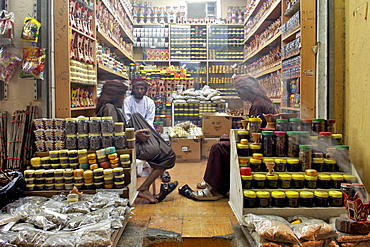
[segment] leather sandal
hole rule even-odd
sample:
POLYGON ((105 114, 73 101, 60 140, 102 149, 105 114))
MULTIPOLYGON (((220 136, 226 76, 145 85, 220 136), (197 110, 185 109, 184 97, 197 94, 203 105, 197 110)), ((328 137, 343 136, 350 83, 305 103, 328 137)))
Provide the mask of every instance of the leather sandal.
POLYGON ((168 195, 177 187, 178 183, 177 181, 173 181, 175 182, 161 184, 160 191, 157 198, 158 202, 159 202, 163 201, 166 197, 168 195))
POLYGON ((162 180, 163 183, 169 183, 171 181, 171 177, 169 173, 170 172, 164 171, 162 175, 160 176, 162 180))
POLYGON ((199 189, 203 189, 211 187, 207 182, 203 181, 201 183, 197 183, 197 188, 199 189))
POLYGON ((196 193, 186 184, 181 187, 179 188, 178 189, 179 194, 180 194, 187 198, 195 200, 197 199, 194 197, 194 193, 196 193))
POLYGON ((193 194, 196 199, 196 200, 203 201, 214 201, 218 200, 222 198, 222 195, 220 195, 216 196, 212 194, 209 188, 207 188, 202 190, 194 192, 193 194))

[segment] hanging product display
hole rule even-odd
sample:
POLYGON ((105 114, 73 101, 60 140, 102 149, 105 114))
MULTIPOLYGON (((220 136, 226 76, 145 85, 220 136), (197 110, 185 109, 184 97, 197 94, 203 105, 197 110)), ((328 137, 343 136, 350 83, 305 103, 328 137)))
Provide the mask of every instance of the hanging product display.
POLYGON ((39 32, 41 27, 41 23, 36 20, 35 18, 31 17, 25 17, 25 19, 23 25, 21 36, 21 41, 38 42, 39 32))
POLYGON ((7 12, 6 10, 2 10, 0 14, 0 46, 6 46, 13 45, 14 33, 14 13, 12 12, 7 12))
POLYGON ((3 46, 1 49, 0 47, 0 80, 4 81, 5 83, 9 83, 10 79, 14 73, 16 67, 21 60, 21 59, 16 56, 15 56, 8 52, 6 50, 3 46))
POLYGON ((29 78, 44 79, 44 72, 46 53, 46 49, 42 48, 34 47, 25 47, 27 48, 23 48, 23 55, 22 68, 20 74, 20 78, 29 78))

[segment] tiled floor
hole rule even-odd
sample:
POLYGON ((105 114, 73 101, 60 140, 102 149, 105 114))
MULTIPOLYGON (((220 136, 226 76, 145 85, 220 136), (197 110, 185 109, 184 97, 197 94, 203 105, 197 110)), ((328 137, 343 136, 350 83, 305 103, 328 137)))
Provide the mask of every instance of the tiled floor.
MULTIPOLYGON (((157 204, 150 204, 145 200, 137 198, 129 222, 144 231, 150 228, 163 230, 180 234, 181 238, 211 238, 233 234, 233 225, 239 225, 228 203, 228 199, 224 198, 217 201, 194 201, 184 197, 178 193, 177 187, 164 201, 157 204)), ((206 159, 198 163, 177 163, 176 166, 169 171, 172 181, 177 180, 180 186, 187 184, 194 190, 196 190, 196 183, 202 181, 203 176, 206 164, 206 159)), ((156 184, 158 193, 161 180, 157 179, 156 184)), ((145 178, 138 178, 139 185, 145 178)), ((201 246, 219 246, 218 244, 214 245, 205 244, 201 246)))

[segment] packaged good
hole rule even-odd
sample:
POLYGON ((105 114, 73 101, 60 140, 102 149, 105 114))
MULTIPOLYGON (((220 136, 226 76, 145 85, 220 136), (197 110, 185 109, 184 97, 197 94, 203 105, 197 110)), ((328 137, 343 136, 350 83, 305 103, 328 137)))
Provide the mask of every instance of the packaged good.
POLYGON ((304 186, 304 180, 305 178, 303 174, 292 174, 292 188, 297 189, 302 189, 304 186))
POLYGON ((20 74, 20 78, 34 78, 43 80, 44 78, 44 72, 46 53, 46 49, 42 48, 34 47, 27 47, 23 48, 23 53, 22 66, 20 74))
POLYGON ((326 174, 318 174, 318 178, 317 187, 320 188, 325 189, 329 189, 331 185, 331 179, 330 175, 326 174))
POLYGON ((256 194, 256 200, 257 198, 256 205, 258 207, 267 207, 269 206, 270 192, 266 191, 257 191, 256 194))
POLYGON ((318 177, 316 176, 311 176, 305 175, 305 187, 311 189, 316 189, 317 187, 317 181, 318 177))
POLYGON ((291 188, 291 182, 292 178, 291 174, 285 174, 283 173, 278 175, 279 176, 279 180, 278 183, 279 181, 278 187, 283 189, 287 189, 291 188))
POLYGON ((121 182, 114 182, 114 184, 115 188, 120 189, 124 187, 124 182, 123 181, 121 182))
POLYGON ((285 192, 286 196, 286 206, 289 207, 298 207, 299 203, 299 192, 295 191, 287 191, 285 192))
POLYGON ((315 208, 316 207, 327 207, 328 205, 328 199, 329 195, 328 192, 324 191, 314 191, 314 200, 313 200, 315 208))
POLYGON ((303 207, 313 207, 313 203, 314 193, 310 191, 301 191, 300 194, 300 205, 303 207))
POLYGON ((253 174, 252 187, 256 189, 264 189, 265 187, 266 175, 262 174, 253 174))
POLYGON ((312 159, 312 146, 310 145, 299 145, 299 160, 301 167, 301 171, 304 171, 308 169, 311 169, 312 159))
POLYGON ((266 175, 266 188, 271 189, 277 189, 278 187, 278 182, 279 176, 276 174, 272 175, 266 175))
POLYGON ((329 196, 328 202, 330 207, 342 207, 343 205, 343 193, 339 191, 330 191, 328 192, 329 196))
POLYGON ((39 32, 41 27, 41 23, 36 20, 35 18, 31 17, 25 17, 23 24, 21 35, 21 41, 38 42, 39 32))
POLYGON ((256 193, 255 191, 245 190, 243 191, 244 199, 244 208, 251 208, 255 207, 256 203, 256 193))
POLYGON ((271 205, 275 207, 285 207, 285 196, 286 198, 285 192, 281 191, 272 191, 271 194, 272 201, 271 205))

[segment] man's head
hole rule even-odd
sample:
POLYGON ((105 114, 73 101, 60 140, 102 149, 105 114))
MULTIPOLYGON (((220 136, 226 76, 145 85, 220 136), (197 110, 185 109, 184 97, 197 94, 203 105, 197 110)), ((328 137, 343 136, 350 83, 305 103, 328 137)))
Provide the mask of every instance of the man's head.
POLYGON ((238 96, 244 101, 248 101, 252 102, 256 96, 258 96, 264 98, 269 101, 268 97, 266 95, 264 90, 253 76, 247 75, 237 75, 233 78, 234 86, 235 90, 238 92, 238 96))
POLYGON ((149 86, 148 82, 143 79, 139 78, 138 79, 134 78, 133 80, 132 78, 132 95, 137 99, 142 99, 144 95, 145 95, 147 91, 149 86))

